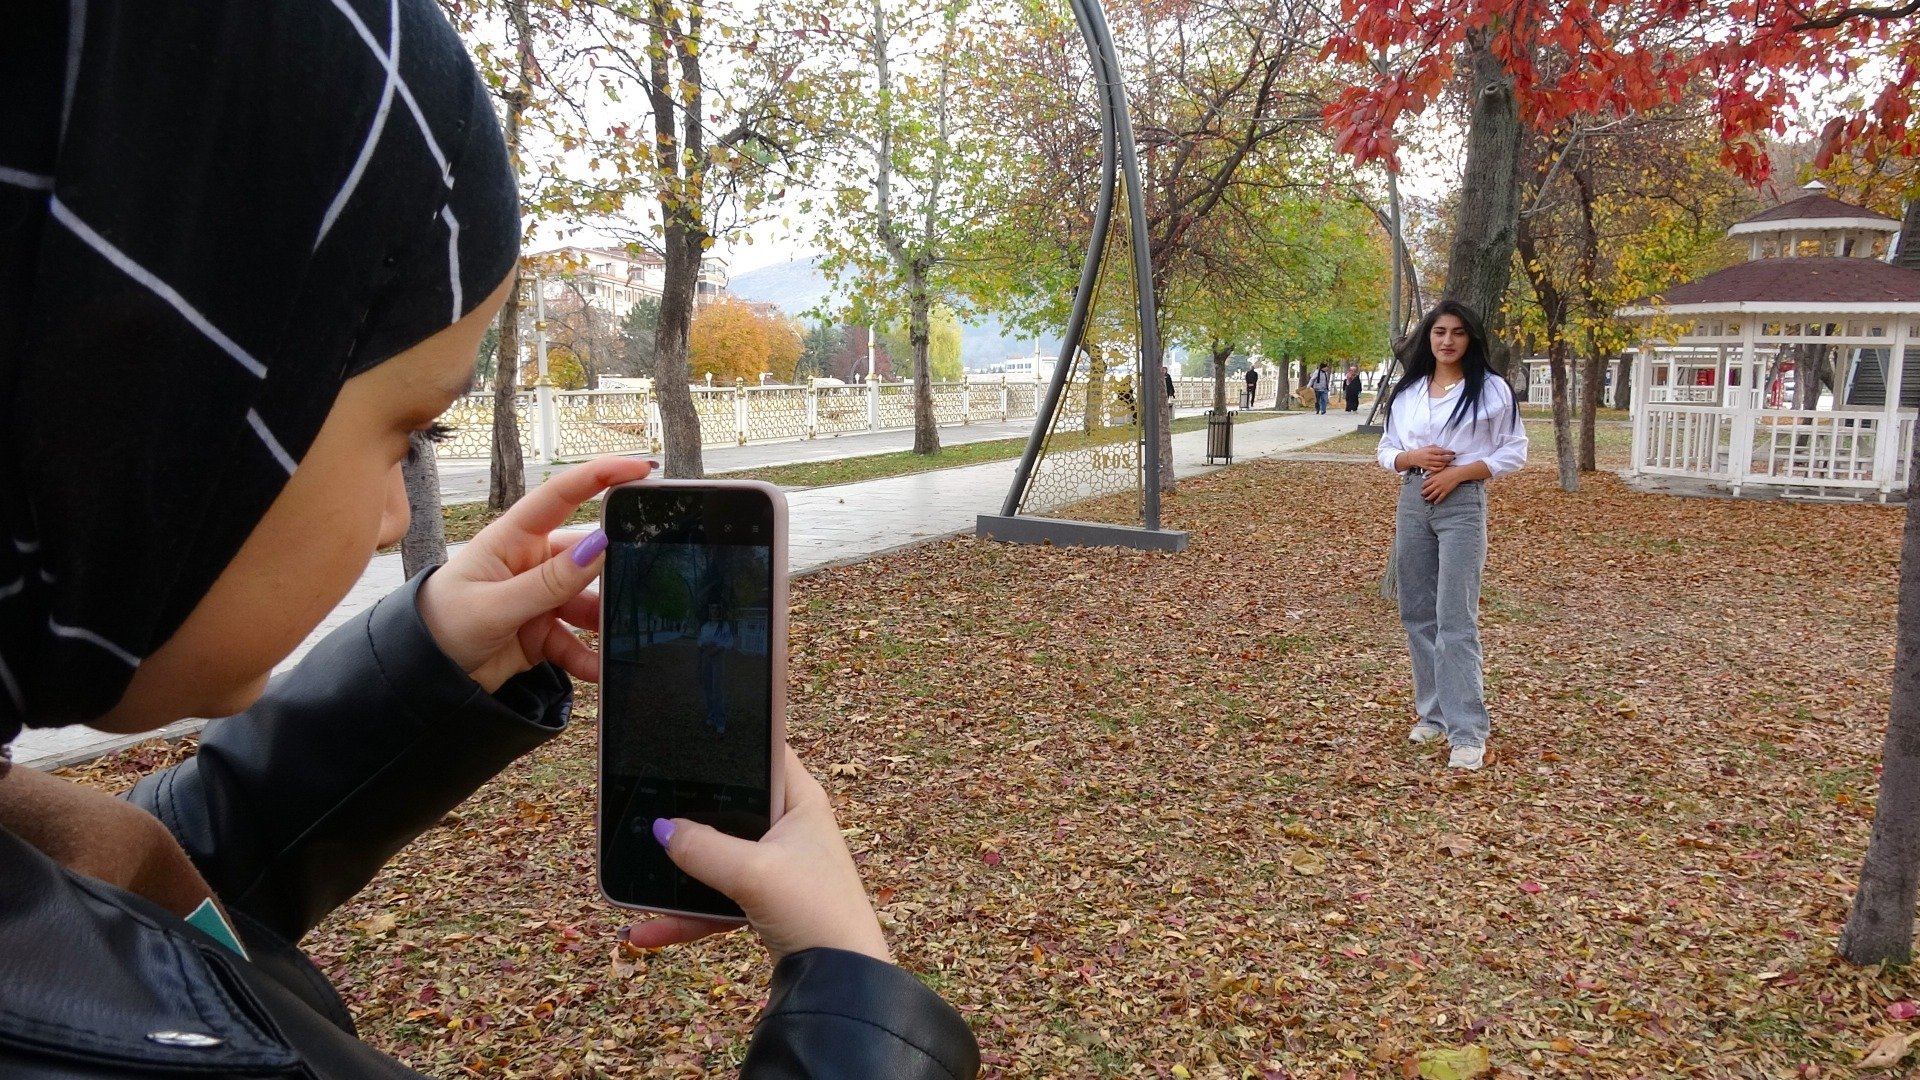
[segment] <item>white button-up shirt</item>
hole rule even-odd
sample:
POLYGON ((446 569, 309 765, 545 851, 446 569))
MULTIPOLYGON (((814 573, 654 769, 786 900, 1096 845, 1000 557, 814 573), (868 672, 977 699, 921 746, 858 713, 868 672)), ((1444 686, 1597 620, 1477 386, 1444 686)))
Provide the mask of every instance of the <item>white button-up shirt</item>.
POLYGON ((1529 442, 1524 425, 1515 414, 1512 390, 1504 379, 1490 372, 1483 386, 1481 398, 1473 416, 1466 416, 1450 426, 1448 422, 1465 388, 1462 380, 1437 399, 1429 395, 1429 379, 1424 378, 1402 389, 1395 399, 1376 455, 1381 466, 1396 473, 1395 460, 1401 452, 1435 445, 1454 452, 1454 466, 1484 462, 1493 478, 1521 469, 1526 464, 1529 442))

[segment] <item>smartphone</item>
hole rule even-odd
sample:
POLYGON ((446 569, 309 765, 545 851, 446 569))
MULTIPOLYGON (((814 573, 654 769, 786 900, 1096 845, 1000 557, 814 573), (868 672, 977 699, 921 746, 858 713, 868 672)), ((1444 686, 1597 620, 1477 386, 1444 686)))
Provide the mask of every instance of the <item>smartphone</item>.
POLYGON ((598 878, 604 897, 619 906, 713 918, 743 919, 742 911, 730 899, 679 871, 653 836, 653 823, 660 818, 687 818, 752 841, 764 836, 784 802, 776 763, 784 740, 787 632, 787 509, 780 489, 757 481, 646 481, 614 487, 604 500, 603 524, 609 539, 601 590, 601 701, 599 727, 598 878))

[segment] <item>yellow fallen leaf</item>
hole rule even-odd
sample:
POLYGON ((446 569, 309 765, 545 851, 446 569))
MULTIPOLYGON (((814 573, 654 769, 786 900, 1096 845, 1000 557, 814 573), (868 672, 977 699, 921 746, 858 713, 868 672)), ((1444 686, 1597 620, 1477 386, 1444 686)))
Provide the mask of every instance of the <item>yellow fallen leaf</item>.
POLYGON ((1865 1057, 1858 1063, 1858 1067, 1864 1069, 1886 1068, 1897 1064, 1906 1054, 1913 1041, 1920 1038, 1920 1032, 1905 1034, 1893 1034, 1882 1037, 1869 1045, 1865 1057))
POLYGON ((1490 1058, 1485 1048, 1478 1046, 1424 1050, 1417 1055, 1417 1075, 1423 1080, 1469 1080, 1486 1075, 1491 1072, 1490 1058))
POLYGON ((1295 872, 1304 876, 1316 876, 1326 871, 1326 861, 1310 851, 1302 849, 1296 851, 1290 856, 1288 861, 1290 866, 1295 872))
POLYGON ((371 917, 359 924, 368 935, 376 936, 393 931, 397 927, 398 916, 392 913, 383 913, 371 917))
POLYGON ((1191 1080, 1192 1074, 1184 1065, 1175 1064, 1172 1068, 1172 1074, 1182 1080, 1191 1080))

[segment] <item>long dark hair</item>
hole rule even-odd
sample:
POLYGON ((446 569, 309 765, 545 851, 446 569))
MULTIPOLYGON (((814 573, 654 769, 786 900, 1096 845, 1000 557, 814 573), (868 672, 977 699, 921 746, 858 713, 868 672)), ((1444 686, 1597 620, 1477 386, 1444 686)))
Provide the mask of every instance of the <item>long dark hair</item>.
MULTIPOLYGON (((1402 376, 1390 390, 1385 409, 1390 423, 1393 406, 1400 394, 1416 383, 1431 377, 1437 368, 1437 360, 1431 346, 1431 331, 1441 316, 1452 315, 1460 319, 1469 336, 1469 344, 1462 357, 1463 391, 1443 429, 1464 421, 1475 424, 1479 418, 1479 407, 1491 370, 1488 359, 1487 336, 1482 321, 1472 308, 1456 300, 1442 300, 1427 313, 1401 350, 1402 376)), ((1517 397, 1510 420, 1517 418, 1517 397)))

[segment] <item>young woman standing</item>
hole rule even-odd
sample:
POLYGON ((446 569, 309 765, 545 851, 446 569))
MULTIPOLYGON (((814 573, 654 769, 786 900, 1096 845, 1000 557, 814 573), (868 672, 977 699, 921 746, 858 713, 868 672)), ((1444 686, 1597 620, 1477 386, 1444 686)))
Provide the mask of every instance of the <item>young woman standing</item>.
POLYGON ((1380 464, 1403 477, 1395 522, 1395 555, 1401 618, 1408 636, 1418 720, 1408 738, 1418 744, 1445 738, 1451 747, 1448 767, 1471 770, 1482 767, 1490 723, 1483 695, 1481 649, 1477 629, 1480 587, 1486 552, 1486 481, 1520 469, 1526 462, 1528 441, 1509 385, 1489 370, 1485 334, 1478 316, 1464 304, 1444 300, 1427 315, 1414 335, 1405 373, 1390 394, 1387 425, 1377 454, 1380 464))

